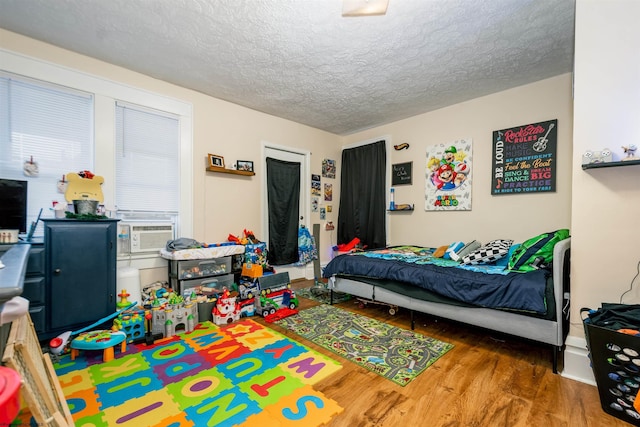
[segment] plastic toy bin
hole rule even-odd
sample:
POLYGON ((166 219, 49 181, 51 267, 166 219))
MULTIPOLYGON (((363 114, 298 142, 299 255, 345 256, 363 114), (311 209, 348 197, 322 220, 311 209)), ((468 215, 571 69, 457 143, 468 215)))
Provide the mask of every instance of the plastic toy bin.
POLYGON ((601 403, 602 409, 609 414, 634 425, 640 426, 640 415, 637 409, 638 405, 635 401, 640 385, 640 337, 621 333, 611 329, 593 325, 587 319, 584 323, 588 347, 601 403))
POLYGON ((188 279, 218 275, 232 272, 231 271, 231 257, 226 257, 206 259, 186 260, 172 260, 170 263, 170 275, 179 279, 188 279))
POLYGON ((227 274, 225 275, 188 280, 184 280, 180 282, 180 288, 179 290, 181 295, 185 295, 185 291, 192 288, 199 286, 204 286, 214 288, 220 291, 222 291, 225 286, 230 290, 234 282, 234 274, 227 274))

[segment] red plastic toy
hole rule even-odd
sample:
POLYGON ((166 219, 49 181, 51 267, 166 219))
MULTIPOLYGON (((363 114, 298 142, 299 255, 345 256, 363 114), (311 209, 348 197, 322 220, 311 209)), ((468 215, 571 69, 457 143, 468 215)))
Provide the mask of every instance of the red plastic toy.
POLYGON ((360 242, 360 239, 356 237, 353 240, 346 244, 341 244, 337 245, 338 250, 341 252, 346 252, 350 251, 356 247, 360 242))
POLYGON ((292 315, 298 314, 298 310, 294 309, 287 308, 285 307, 286 308, 281 308, 276 311, 275 313, 267 315, 264 318, 266 322, 271 323, 275 321, 283 319, 292 315))
POLYGON ((20 407, 20 399, 19 394, 21 383, 21 379, 18 373, 8 367, 0 366, 0 425, 5 426, 9 426, 18 414, 20 407))

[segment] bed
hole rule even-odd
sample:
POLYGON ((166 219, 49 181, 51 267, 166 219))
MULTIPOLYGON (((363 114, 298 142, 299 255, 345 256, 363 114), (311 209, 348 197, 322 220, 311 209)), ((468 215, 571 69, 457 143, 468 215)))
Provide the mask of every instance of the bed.
POLYGON ((328 279, 332 299, 334 292, 341 292, 372 301, 409 309, 411 314, 411 328, 414 329, 414 315, 416 311, 551 345, 553 352, 553 372, 558 373, 558 357, 562 351, 568 331, 570 290, 569 284, 570 237, 556 243, 553 247, 553 262, 549 269, 542 269, 529 272, 512 272, 504 267, 488 266, 461 266, 457 262, 432 260, 433 248, 425 248, 404 246, 388 248, 381 250, 339 255, 329 262, 322 273, 328 279))

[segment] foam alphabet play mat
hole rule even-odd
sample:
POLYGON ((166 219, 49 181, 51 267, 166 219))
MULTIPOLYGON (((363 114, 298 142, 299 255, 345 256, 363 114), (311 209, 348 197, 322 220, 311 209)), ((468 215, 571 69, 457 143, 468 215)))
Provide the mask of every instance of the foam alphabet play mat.
POLYGON ((145 426, 187 427, 192 426, 319 426, 343 410, 337 403, 312 387, 319 381, 342 368, 339 363, 251 320, 247 319, 224 327, 218 327, 210 322, 199 324, 194 331, 157 341, 153 346, 129 345, 125 353, 106 363, 102 363, 102 353, 85 352, 72 361, 69 355, 64 356, 54 365, 76 426, 140 427, 145 426))

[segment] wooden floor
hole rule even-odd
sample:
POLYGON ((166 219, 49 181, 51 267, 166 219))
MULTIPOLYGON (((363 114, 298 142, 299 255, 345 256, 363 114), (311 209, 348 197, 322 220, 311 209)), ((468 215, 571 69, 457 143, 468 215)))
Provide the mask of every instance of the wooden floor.
MULTIPOLYGON (((469 427, 498 426, 519 427, 541 426, 592 427, 621 427, 630 425, 604 412, 601 407, 596 387, 562 377, 552 372, 550 347, 431 317, 416 313, 416 332, 454 344, 454 348, 406 386, 402 387, 340 357, 276 325, 267 325, 342 363, 342 369, 314 386, 345 409, 327 425, 337 427, 390 426, 469 427)), ((351 301, 337 305, 342 308, 363 314, 410 330, 409 312, 402 309, 393 317, 380 305, 360 308, 351 301)), ((300 310, 319 304, 314 301, 301 298, 300 310)), ((293 288, 311 286, 310 282, 295 282, 293 288)), ((257 321, 266 324, 261 318, 254 317, 257 321)))

